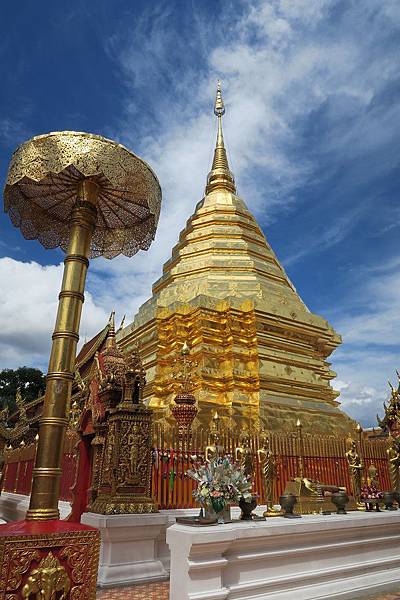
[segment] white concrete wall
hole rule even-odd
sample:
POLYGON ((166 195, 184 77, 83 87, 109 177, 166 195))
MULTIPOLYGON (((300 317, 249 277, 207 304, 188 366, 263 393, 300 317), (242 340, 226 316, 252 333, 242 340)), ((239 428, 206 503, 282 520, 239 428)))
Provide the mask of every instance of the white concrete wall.
POLYGON ((374 591, 392 586, 400 581, 400 511, 392 512, 372 513, 354 512, 346 515, 308 516, 295 520, 272 518, 262 522, 244 522, 198 528, 175 524, 167 530, 167 541, 171 550, 171 583, 170 600, 248 600, 252 599, 287 600, 312 600, 331 598, 345 598, 364 593, 368 596, 374 591))
MULTIPOLYGON (((21 520, 25 519, 26 513, 29 507, 29 496, 11 493, 2 491, 0 497, 0 518, 6 522, 21 520)), ((66 519, 71 511, 70 503, 64 501, 60 501, 59 504, 60 515, 61 519, 66 519)))

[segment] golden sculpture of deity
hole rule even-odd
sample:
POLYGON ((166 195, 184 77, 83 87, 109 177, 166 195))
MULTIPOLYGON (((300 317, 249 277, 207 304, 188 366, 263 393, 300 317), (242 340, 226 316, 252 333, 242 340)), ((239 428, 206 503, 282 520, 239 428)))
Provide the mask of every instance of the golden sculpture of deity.
POLYGON ((257 456, 263 476, 263 480, 265 499, 267 509, 266 512, 271 508, 273 501, 273 482, 276 472, 276 462, 269 446, 269 437, 265 437, 261 439, 262 445, 257 451, 257 456))
POLYGON ((244 434, 241 439, 241 446, 236 447, 235 452, 235 460, 238 461, 246 476, 254 477, 255 465, 254 456, 251 448, 250 441, 250 435, 244 434))
POLYGON ((356 444, 350 437, 348 441, 349 448, 345 454, 348 464, 351 476, 353 487, 353 492, 355 497, 358 503, 360 501, 360 497, 362 484, 362 473, 364 469, 360 456, 357 451, 356 444))
POLYGON ((212 431, 210 437, 211 443, 205 449, 205 461, 208 463, 212 462, 223 456, 224 452, 224 448, 220 443, 220 436, 218 431, 212 431))
POLYGON ((140 430, 140 425, 134 424, 132 428, 132 432, 129 436, 128 441, 128 445, 130 448, 130 473, 132 481, 136 483, 139 478, 139 468, 142 456, 141 449, 139 446, 140 436, 139 438, 140 430))
POLYGON ((387 450, 389 465, 390 481, 391 479, 392 489, 393 491, 400 492, 400 438, 394 438, 390 434, 388 439, 389 443, 389 446, 387 450))

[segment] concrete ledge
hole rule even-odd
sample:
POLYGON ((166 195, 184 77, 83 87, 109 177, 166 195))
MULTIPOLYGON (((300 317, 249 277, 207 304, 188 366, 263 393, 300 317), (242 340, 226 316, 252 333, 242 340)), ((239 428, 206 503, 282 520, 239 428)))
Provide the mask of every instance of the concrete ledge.
POLYGON ((98 585, 102 587, 115 586, 136 583, 168 579, 168 573, 157 554, 157 540, 165 529, 168 520, 166 516, 160 514, 122 515, 100 515, 93 513, 83 513, 81 522, 99 529, 101 534, 101 547, 98 580, 98 585))
POLYGON ((219 526, 196 528, 175 524, 167 530, 167 539, 171 552, 171 600, 196 600, 213 599, 242 600, 267 598, 273 600, 315 600, 325 598, 344 598, 390 587, 400 580, 400 511, 377 513, 350 513, 346 515, 306 516, 297 520, 275 518, 262 522, 235 523, 219 526))
MULTIPOLYGON (((21 520, 25 519, 26 512, 29 507, 29 496, 5 492, 3 491, 0 496, 0 517, 6 522, 21 520)), ((59 501, 60 519, 66 519, 72 510, 69 502, 59 501)))

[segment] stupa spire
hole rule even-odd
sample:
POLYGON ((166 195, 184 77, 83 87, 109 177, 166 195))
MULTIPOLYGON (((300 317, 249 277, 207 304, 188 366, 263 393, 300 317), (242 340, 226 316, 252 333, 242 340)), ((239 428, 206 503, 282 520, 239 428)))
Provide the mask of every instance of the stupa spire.
POLYGON ((217 138, 212 167, 207 179, 206 194, 208 194, 217 189, 224 189, 234 193, 236 193, 234 177, 231 171, 230 171, 225 147, 222 126, 222 117, 225 113, 225 108, 222 96, 221 87, 221 82, 218 80, 217 87, 216 98, 214 108, 214 113, 218 119, 218 127, 217 138))

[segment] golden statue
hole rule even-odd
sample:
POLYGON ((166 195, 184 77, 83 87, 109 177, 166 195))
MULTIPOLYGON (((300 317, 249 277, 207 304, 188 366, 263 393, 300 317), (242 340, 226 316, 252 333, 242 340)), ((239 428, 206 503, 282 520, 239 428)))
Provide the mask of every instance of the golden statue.
POLYGON ((211 440, 211 444, 205 448, 205 461, 208 463, 212 462, 223 456, 224 452, 224 448, 220 443, 220 436, 218 431, 212 431, 210 436, 211 440))
POLYGON ((138 444, 140 441, 140 426, 137 424, 133 424, 132 428, 132 432, 128 438, 128 444, 130 447, 129 460, 130 458, 130 472, 132 483, 133 481, 136 485, 139 478, 139 468, 141 461, 147 457, 142 455, 141 449, 138 444))
POLYGON ((262 439, 262 446, 257 451, 257 456, 263 475, 263 481, 266 507, 265 516, 271 510, 273 501, 273 481, 276 474, 276 462, 269 446, 269 438, 265 436, 262 439))
MULTIPOLYGON (((322 483, 317 480, 304 477, 300 480, 304 483, 305 488, 309 491, 311 496, 323 496, 326 491, 331 493, 340 492, 347 492, 345 487, 326 484, 322 483)), ((296 477, 295 480, 299 480, 296 477)))
POLYGON ((345 454, 348 464, 351 476, 353 487, 353 493, 358 503, 360 501, 360 497, 362 484, 362 473, 364 469, 360 456, 357 451, 356 443, 351 437, 347 441, 349 448, 345 454))
POLYGON ((387 450, 389 465, 390 481, 391 479, 392 489, 393 491, 400 492, 400 438, 395 438, 389 435, 389 446, 387 450))
POLYGON ((50 551, 47 556, 41 560, 37 569, 33 570, 27 580, 21 592, 21 596, 23 600, 31 600, 33 594, 37 600, 54 600, 57 593, 61 592, 61 595, 57 596, 58 600, 66 600, 69 594, 71 583, 68 575, 65 569, 50 551))
POLYGON ((367 484, 368 486, 373 485, 377 487, 379 487, 378 473, 378 469, 377 468, 374 464, 370 464, 367 471, 367 484))
POLYGON ((255 466, 254 462, 254 456, 250 444, 250 437, 247 433, 241 436, 241 446, 236 447, 235 452, 235 460, 238 461, 246 476, 254 477, 255 466))

